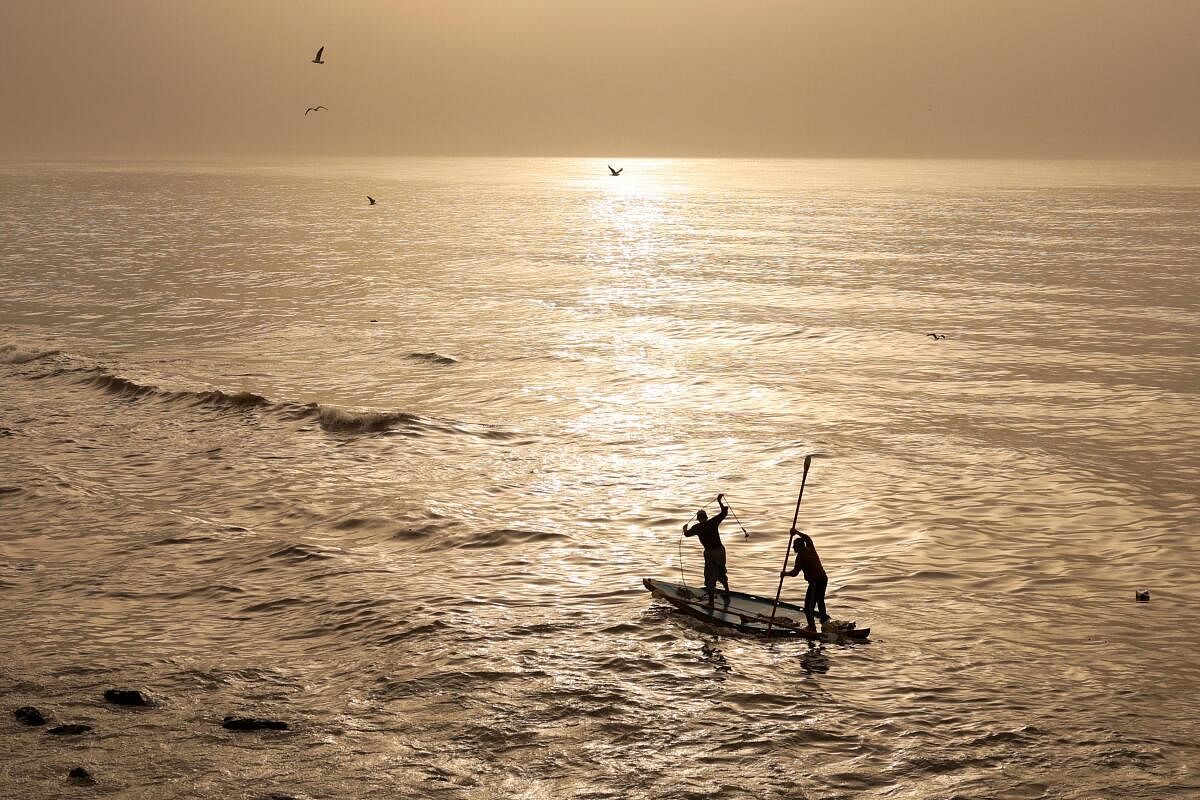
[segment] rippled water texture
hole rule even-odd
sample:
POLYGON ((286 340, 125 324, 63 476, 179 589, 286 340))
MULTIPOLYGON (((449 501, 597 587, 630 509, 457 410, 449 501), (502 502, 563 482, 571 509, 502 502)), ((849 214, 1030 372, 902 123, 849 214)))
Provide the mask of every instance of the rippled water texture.
POLYGON ((1191 164, 632 161, 613 179, 600 161, 352 161, 248 166, 8 165, 0 169, 0 474, 0 796, 47 799, 82 791, 119 797, 480 798, 1191 798, 1200 794, 1200 663, 1197 360, 1200 320, 1200 168, 1191 164), (805 453, 817 453, 799 517, 830 570, 830 613, 874 628, 867 646, 767 642, 701 629, 649 599, 642 576, 699 579, 700 553, 678 530, 695 509, 724 490, 751 538, 725 524, 733 588, 773 594, 805 453), (95 730, 62 739, 17 724, 10 710, 24 704, 95 730), (143 688, 159 701, 153 709, 120 709, 101 701, 107 687, 143 688), (284 719, 292 730, 244 734, 220 727, 226 714, 284 719), (66 770, 80 764, 97 777, 94 789, 65 789, 66 770))

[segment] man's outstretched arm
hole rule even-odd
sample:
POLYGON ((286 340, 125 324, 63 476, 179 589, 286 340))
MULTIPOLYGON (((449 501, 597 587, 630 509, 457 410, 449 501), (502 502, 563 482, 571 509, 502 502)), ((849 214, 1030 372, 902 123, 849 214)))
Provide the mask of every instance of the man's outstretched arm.
POLYGON ((715 522, 718 524, 725 519, 729 511, 729 507, 724 500, 724 493, 717 495, 717 501, 719 505, 720 509, 719 513, 714 517, 715 522))

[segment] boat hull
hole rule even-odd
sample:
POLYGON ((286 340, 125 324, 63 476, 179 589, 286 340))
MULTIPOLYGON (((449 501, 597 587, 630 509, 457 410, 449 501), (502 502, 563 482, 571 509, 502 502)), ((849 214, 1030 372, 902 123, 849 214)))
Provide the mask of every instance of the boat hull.
POLYGON ((740 592, 730 592, 728 600, 718 591, 710 604, 707 592, 666 581, 644 577, 643 584, 653 596, 665 600, 684 613, 712 624, 749 634, 785 638, 800 638, 825 641, 864 641, 869 635, 871 629, 851 627, 844 623, 824 627, 825 631, 807 629, 803 607, 781 601, 775 609, 772 622, 773 599, 740 592))

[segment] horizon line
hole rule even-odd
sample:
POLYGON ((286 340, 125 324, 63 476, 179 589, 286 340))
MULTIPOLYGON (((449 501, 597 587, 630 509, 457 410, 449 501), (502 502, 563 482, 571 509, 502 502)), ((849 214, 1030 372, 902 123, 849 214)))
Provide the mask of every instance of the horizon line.
POLYGON ((78 154, 70 155, 0 154, 0 163, 86 163, 131 162, 156 163, 239 161, 275 162, 280 161, 380 160, 555 160, 718 161, 927 161, 1023 162, 1034 161, 1076 163, 1093 162, 1162 163, 1200 163, 1200 155, 1158 156, 1130 155, 1087 155, 1075 156, 1053 155, 664 155, 566 154, 544 155, 516 154, 472 154, 454 153, 432 154, 376 154, 331 155, 311 154, 274 155, 260 154, 210 154, 92 155, 78 154))

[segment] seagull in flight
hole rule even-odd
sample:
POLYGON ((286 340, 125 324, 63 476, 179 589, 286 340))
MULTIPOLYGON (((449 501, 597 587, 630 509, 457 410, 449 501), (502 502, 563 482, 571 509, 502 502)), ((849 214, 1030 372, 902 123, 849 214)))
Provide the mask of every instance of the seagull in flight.
POLYGON ((375 205, 377 201, 372 197, 370 196, 366 196, 369 201, 369 205, 375 205))
POLYGON ((623 167, 619 169, 615 169, 610 165, 608 165, 609 171, 610 169, 611 176, 619 176, 623 171, 623 167))
POLYGON ((931 333, 927 333, 926 335, 933 338, 935 340, 943 340, 947 338, 945 334, 931 333))
POLYGON ((307 108, 305 112, 305 117, 310 112, 325 110, 329 110, 321 104, 315 107, 311 107, 307 108))
POLYGON ((324 46, 321 46, 316 53, 312 63, 318 64, 322 64, 326 63, 322 60, 323 49, 324 51, 324 46))

